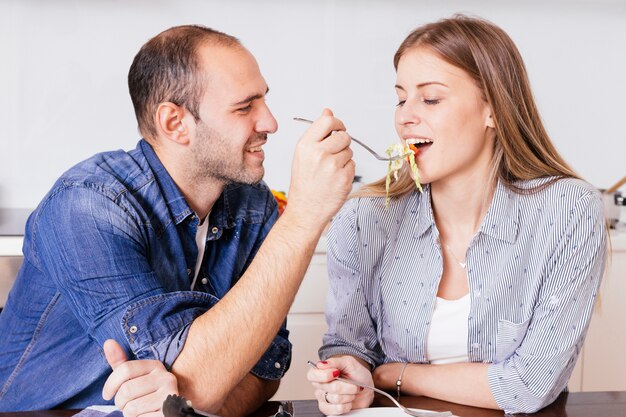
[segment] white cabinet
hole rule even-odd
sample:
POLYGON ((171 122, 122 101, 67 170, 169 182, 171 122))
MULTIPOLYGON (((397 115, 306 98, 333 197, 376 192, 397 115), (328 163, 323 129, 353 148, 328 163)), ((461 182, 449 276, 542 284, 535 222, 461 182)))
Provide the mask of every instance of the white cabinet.
POLYGON ((324 314, 328 284, 326 261, 325 239, 324 236, 318 245, 307 272, 289 313, 287 320, 288 328, 290 332, 289 338, 293 345, 293 351, 291 367, 281 382, 280 388, 273 398, 296 400, 314 398, 312 385, 306 380, 306 374, 308 369, 307 360, 318 361, 318 349, 321 345, 323 335, 326 331, 327 327, 324 314))
POLYGON ((611 235, 612 252, 607 265, 607 272, 604 277, 600 293, 600 300, 594 311, 583 349, 580 356, 570 383, 570 391, 626 391, 626 233, 611 235))

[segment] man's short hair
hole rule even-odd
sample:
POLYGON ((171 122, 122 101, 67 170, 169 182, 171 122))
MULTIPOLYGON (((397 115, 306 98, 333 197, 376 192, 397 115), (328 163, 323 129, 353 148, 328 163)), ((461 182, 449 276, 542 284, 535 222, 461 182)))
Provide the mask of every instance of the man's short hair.
POLYGON ((233 36, 199 25, 186 25, 173 27, 162 32, 145 43, 135 57, 128 73, 128 85, 140 132, 145 139, 156 139, 157 133, 154 117, 160 103, 171 102, 185 108, 198 120, 199 116, 199 104, 205 89, 205 79, 202 75, 202 63, 197 54, 200 45, 211 45, 231 47, 241 47, 240 41, 233 36))

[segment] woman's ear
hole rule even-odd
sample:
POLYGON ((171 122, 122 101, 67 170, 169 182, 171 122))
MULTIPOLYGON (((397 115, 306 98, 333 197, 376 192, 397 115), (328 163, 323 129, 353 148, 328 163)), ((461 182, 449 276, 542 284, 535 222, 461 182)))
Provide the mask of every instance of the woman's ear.
POLYGON ((487 107, 486 111, 485 122, 485 126, 490 128, 495 129, 495 123, 492 114, 492 112, 490 107, 487 107))
POLYGON ((167 139, 180 144, 187 144, 189 141, 189 130, 184 121, 186 110, 182 107, 170 102, 164 102, 158 105, 155 117, 155 122, 159 136, 162 136, 167 139))

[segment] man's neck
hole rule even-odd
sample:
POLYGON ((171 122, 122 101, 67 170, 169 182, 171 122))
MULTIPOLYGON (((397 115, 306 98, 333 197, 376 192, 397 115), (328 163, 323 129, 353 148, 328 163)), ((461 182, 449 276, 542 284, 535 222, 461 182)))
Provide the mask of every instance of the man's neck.
POLYGON ((222 193, 225 186, 224 182, 213 178, 198 178, 184 166, 176 162, 177 160, 175 156, 168 154, 158 147, 153 147, 161 162, 185 198, 190 207, 200 219, 204 219, 212 209, 215 203, 222 193))
POLYGON ((212 209, 215 203, 223 192, 224 185, 215 181, 211 181, 193 182, 189 183, 184 181, 179 182, 174 179, 184 196, 191 209, 195 212, 199 219, 204 219, 212 209))

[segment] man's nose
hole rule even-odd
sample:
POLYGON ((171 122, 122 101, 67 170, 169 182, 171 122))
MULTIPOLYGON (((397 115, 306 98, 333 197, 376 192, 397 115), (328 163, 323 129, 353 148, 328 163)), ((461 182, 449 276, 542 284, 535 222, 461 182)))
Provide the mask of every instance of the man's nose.
POLYGON ((260 114, 256 124, 256 131, 266 133, 274 133, 278 130, 278 125, 276 120, 267 105, 265 105, 260 114))

